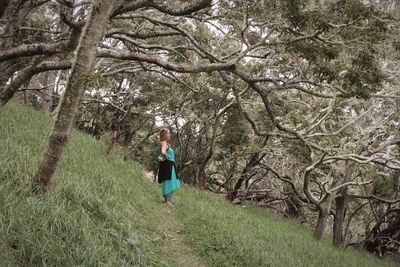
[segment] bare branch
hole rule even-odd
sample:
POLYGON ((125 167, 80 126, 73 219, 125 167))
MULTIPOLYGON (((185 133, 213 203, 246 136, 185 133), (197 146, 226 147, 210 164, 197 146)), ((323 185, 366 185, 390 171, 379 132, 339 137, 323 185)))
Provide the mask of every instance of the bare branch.
POLYGON ((352 181, 350 182, 344 183, 336 187, 328 189, 327 192, 328 193, 330 194, 334 192, 335 191, 337 191, 342 188, 345 187, 352 185, 362 186, 363 185, 369 184, 373 182, 373 180, 367 180, 369 181, 359 182, 352 181))
POLYGON ((173 3, 164 1, 156 0, 136 0, 138 1, 125 0, 113 13, 111 17, 124 13, 131 11, 134 11, 140 8, 147 7, 151 7, 169 15, 178 16, 189 15, 193 13, 208 7, 211 5, 212 0, 198 0, 197 2, 184 4, 180 3, 173 3))
POLYGON ((229 62, 225 63, 208 63, 192 65, 185 63, 177 64, 179 63, 171 63, 160 58, 149 55, 134 52, 118 51, 113 50, 109 49, 98 49, 98 57, 113 58, 125 60, 132 60, 151 63, 159 66, 165 69, 173 71, 185 73, 204 72, 210 72, 222 70, 232 70, 235 66, 234 64, 229 62))
POLYGON ((8 49, 0 53, 0 62, 1 62, 20 57, 25 57, 39 55, 53 55, 59 53, 61 53, 66 50, 68 45, 68 41, 61 41, 61 42, 50 44, 39 43, 37 44, 28 44, 30 45, 23 44, 18 46, 14 48, 8 49))
POLYGON ((121 28, 113 28, 108 31, 105 35, 106 37, 110 37, 116 34, 122 34, 128 36, 132 38, 141 39, 147 39, 160 37, 173 36, 180 35, 182 34, 176 31, 164 31, 156 32, 158 31, 150 32, 134 32, 121 28))
POLYGON ((312 164, 306 168, 303 174, 303 190, 305 194, 310 201, 312 203, 316 205, 319 209, 321 208, 321 204, 318 200, 314 198, 310 191, 310 187, 309 186, 310 182, 310 178, 309 174, 319 165, 323 163, 324 157, 325 159, 326 154, 324 153, 320 158, 320 159, 312 164))
POLYGON ((373 200, 377 200, 377 201, 389 204, 395 204, 400 202, 400 198, 398 199, 385 199, 381 197, 374 195, 364 196, 366 195, 348 195, 345 197, 348 197, 354 199, 362 199, 373 200))
POLYGON ((306 203, 310 203, 309 199, 305 198, 297 189, 293 181, 295 180, 291 177, 287 175, 281 176, 276 170, 269 166, 265 164, 262 164, 261 167, 267 170, 272 172, 278 179, 287 183, 290 185, 294 193, 298 196, 300 200, 306 203))

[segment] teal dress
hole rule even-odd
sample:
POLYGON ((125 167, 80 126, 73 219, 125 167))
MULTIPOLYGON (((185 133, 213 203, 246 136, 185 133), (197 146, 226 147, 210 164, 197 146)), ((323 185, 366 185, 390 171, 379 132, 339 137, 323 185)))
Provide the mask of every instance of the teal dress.
MULTIPOLYGON (((169 197, 174 191, 180 187, 180 182, 177 178, 175 169, 176 168, 172 167, 172 171, 171 178, 172 179, 163 181, 161 185, 162 189, 162 193, 164 197, 169 197)), ((170 147, 169 147, 166 152, 167 152, 167 159, 174 162, 174 152, 172 148, 170 147)))

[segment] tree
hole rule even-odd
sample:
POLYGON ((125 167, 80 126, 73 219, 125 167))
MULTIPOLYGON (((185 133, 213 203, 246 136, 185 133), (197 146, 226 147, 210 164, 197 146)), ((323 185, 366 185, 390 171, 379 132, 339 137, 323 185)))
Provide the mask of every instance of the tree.
MULTIPOLYGON (((363 220, 365 226, 373 224, 366 219, 373 214, 375 224, 388 207, 396 203, 396 196, 384 197, 375 195, 380 172, 386 174, 399 169, 397 128, 399 120, 398 70, 399 65, 398 14, 396 1, 323 1, 323 5, 313 1, 213 1, 178 1, 168 4, 158 1, 122 1, 112 12, 103 39, 97 43, 97 56, 90 82, 85 90, 77 126, 98 137, 101 132, 112 130, 116 134, 109 144, 130 145, 132 150, 127 157, 139 157, 135 149, 143 148, 143 162, 150 162, 154 159, 155 122, 169 126, 175 134, 179 174, 189 182, 206 189, 208 183, 218 182, 216 191, 226 193, 230 198, 257 199, 260 205, 271 207, 285 215, 301 213, 304 222, 315 227, 315 238, 321 238, 328 223, 334 222, 334 243, 341 247, 354 240, 346 235, 355 226, 353 219, 363 220)), ((70 11, 80 8, 81 20, 59 16, 70 31, 65 35, 34 30, 41 33, 41 38, 30 42, 7 39, 10 44, 0 55, 0 67, 9 64, 7 80, 0 90, 3 105, 30 79, 35 84, 35 75, 45 71, 72 68, 70 58, 85 23, 88 4, 58 1, 54 6, 46 1, 30 12, 29 18, 44 8, 55 16, 60 4, 70 11)), ((42 101, 43 97, 32 89, 25 92, 42 101)), ((356 237, 365 237, 364 230, 358 227, 356 237)))
POLYGON ((73 62, 70 76, 68 77, 66 89, 61 102, 56 121, 49 140, 48 146, 41 162, 35 174, 35 179, 37 183, 36 188, 39 188, 45 192, 48 191, 50 180, 56 169, 64 148, 68 141, 85 87, 85 83, 88 82, 96 55, 97 46, 100 41, 110 15, 115 5, 119 1, 116 0, 112 1, 97 1, 93 2, 87 21, 80 38, 73 62))

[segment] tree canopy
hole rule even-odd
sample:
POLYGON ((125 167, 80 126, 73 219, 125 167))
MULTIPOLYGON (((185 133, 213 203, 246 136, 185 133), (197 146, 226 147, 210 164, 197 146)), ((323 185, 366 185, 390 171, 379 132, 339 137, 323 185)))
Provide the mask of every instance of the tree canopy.
POLYGON ((76 127, 98 137, 111 135, 107 155, 117 143, 129 147, 130 151, 125 158, 138 160, 149 169, 156 169, 157 126, 168 126, 173 132, 173 144, 177 149, 179 175, 185 182, 226 195, 232 201, 254 200, 286 216, 296 216, 315 227, 315 238, 321 238, 328 225, 332 225, 334 243, 340 246, 364 242, 371 250, 381 254, 399 249, 398 230, 390 224, 383 227, 381 222, 388 217, 394 225, 400 221, 399 203, 400 177, 399 107, 400 3, 395 0, 370 1, 348 0, 301 1, 297 0, 271 1, 198 0, 192 1, 125 0, 113 1, 111 8, 90 30, 91 15, 102 8, 101 1, 44 1, 10 0, 3 4, 0 28, 0 107, 16 96, 52 115, 57 115, 56 124, 66 115, 76 127), (72 103, 76 103, 76 114, 59 112, 72 103), (82 54, 83 43, 96 32, 96 36, 82 54), (77 88, 76 100, 67 100, 66 95, 77 88), (354 218, 364 222, 363 228, 352 224, 354 218), (79 68, 86 63, 92 65, 84 70, 79 68), (349 231, 356 233, 350 238, 349 231))

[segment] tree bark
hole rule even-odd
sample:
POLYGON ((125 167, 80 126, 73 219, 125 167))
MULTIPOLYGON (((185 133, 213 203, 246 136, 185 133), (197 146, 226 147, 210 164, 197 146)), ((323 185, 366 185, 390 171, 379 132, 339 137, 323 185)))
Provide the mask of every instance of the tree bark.
POLYGON ((325 209, 322 209, 319 211, 317 223, 314 232, 314 238, 318 240, 319 240, 322 238, 326 225, 327 218, 329 214, 329 211, 325 209))
POLYGON ((1 88, 0 93, 0 107, 1 107, 8 103, 15 94, 20 87, 22 85, 32 78, 34 74, 33 70, 35 65, 38 63, 38 59, 32 59, 32 64, 25 68, 21 70, 17 77, 14 79, 7 85, 1 88))
MULTIPOLYGON (((22 21, 26 16, 29 12, 25 6, 26 0, 21 0, 19 1, 7 1, 5 4, 5 8, 2 12, 2 18, 5 23, 0 32, 1 37, 0 40, 0 51, 4 52, 4 51, 12 46, 14 42, 17 31, 22 21)), ((8 80, 11 76, 15 69, 21 68, 23 66, 18 66, 16 59, 5 62, 0 62, 0 86, 3 86, 8 80)))
POLYGON ((46 88, 43 93, 44 93, 41 106, 42 111, 48 115, 50 115, 52 111, 53 102, 54 94, 54 89, 57 76, 57 72, 55 71, 48 71, 50 72, 46 73, 45 80, 46 88))
POLYGON ((202 164, 198 167, 196 174, 196 179, 195 183, 196 187, 200 189, 204 189, 206 185, 206 175, 205 171, 208 160, 208 158, 206 158, 202 164))
MULTIPOLYGON (((5 2, 0 5, 4 5, 4 9, 2 9, 0 16, 4 22, 3 26, 0 30, 0 34, 2 37, 0 39, 0 52, 1 50, 0 57, 1 57, 5 54, 8 49, 12 49, 15 45, 15 41, 19 28, 26 17, 32 9, 37 7, 45 3, 47 1, 39 1, 17 0, 12 0, 8 1, 2 1, 5 2)), ((4 85, 10 78, 14 72, 25 67, 26 62, 22 58, 12 57, 5 62, 0 62, 0 87, 4 85)))
POLYGON ((116 144, 118 141, 120 134, 121 136, 120 131, 118 127, 118 130, 114 131, 113 132, 109 142, 109 144, 106 150, 105 156, 108 157, 111 152, 114 148, 116 144))
POLYGON ((344 221, 345 217, 345 213, 347 205, 347 200, 346 196, 347 192, 347 188, 345 187, 339 191, 339 196, 336 197, 335 201, 336 205, 335 210, 335 216, 333 228, 333 244, 338 247, 342 247, 344 243, 343 228, 344 221))
POLYGON ((18 90, 22 84, 31 79, 35 74, 46 71, 51 70, 63 69, 67 69, 71 67, 71 61, 49 62, 43 62, 38 64, 39 60, 38 58, 33 58, 30 65, 21 70, 19 74, 7 85, 3 87, 0 91, 0 108, 9 102, 18 90))
MULTIPOLYGON (((50 116, 53 111, 55 93, 54 91, 56 84, 57 76, 61 74, 57 71, 49 71, 46 75, 46 82, 45 80, 46 88, 44 91, 41 108, 43 112, 50 116)), ((67 24, 62 21, 61 15, 58 21, 58 28, 62 35, 63 36, 67 36, 70 29, 67 24)), ((59 5, 59 13, 64 14, 67 19, 72 20, 73 8, 68 8, 63 5, 59 5)), ((61 58, 58 59, 61 60, 61 58)))
POLYGON ((79 104, 83 95, 85 82, 93 66, 96 55, 97 46, 100 41, 108 20, 115 4, 119 1, 117 0, 102 1, 98 0, 92 2, 91 10, 86 24, 80 37, 78 46, 76 50, 70 74, 68 78, 66 88, 60 105, 60 109, 49 140, 48 146, 39 165, 34 177, 34 191, 39 191, 46 192, 48 191, 51 178, 55 171, 65 146, 68 142, 78 109, 79 104))
POLYGON ((318 218, 316 226, 314 232, 314 238, 318 240, 320 240, 323 236, 326 227, 327 219, 329 215, 332 203, 335 198, 336 194, 335 192, 334 192, 329 195, 326 198, 323 203, 321 203, 319 210, 318 218))
MULTIPOLYGON (((219 126, 222 113, 220 113, 220 114, 216 116, 213 126, 213 130, 209 146, 208 152, 205 158, 200 159, 198 163, 198 168, 196 172, 196 178, 195 183, 196 187, 200 189, 204 189, 206 185, 206 178, 207 180, 206 173, 206 168, 208 163, 212 157, 214 153, 214 145, 217 134, 217 130, 219 126)), ((199 142, 201 145, 201 139, 200 137, 199 142)))
MULTIPOLYGON (((336 204, 335 211, 335 216, 333 228, 333 244, 338 247, 343 247, 345 238, 343 228, 348 201, 347 194, 347 186, 340 189, 338 195, 335 199, 336 204)), ((354 167, 354 163, 350 162, 346 167, 343 183, 344 184, 351 181, 354 167)))
MULTIPOLYGON (((232 201, 236 198, 238 191, 241 187, 243 183, 244 182, 248 183, 248 179, 252 176, 249 176, 250 171, 263 159, 266 154, 262 154, 259 152, 251 155, 247 163, 234 187, 233 191, 229 192, 227 196, 227 198, 231 201, 232 201)), ((268 138, 267 137, 263 143, 264 146, 268 140, 268 138)))

